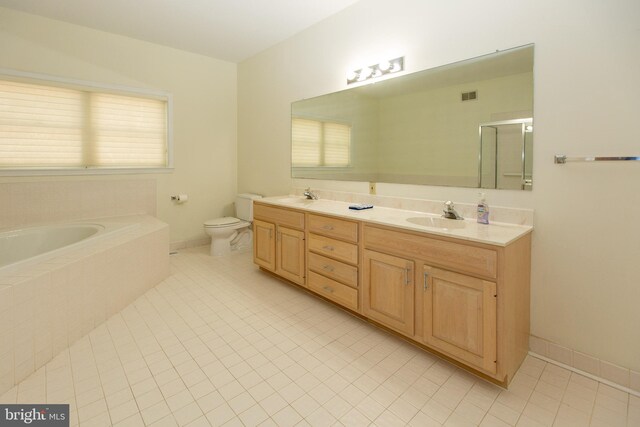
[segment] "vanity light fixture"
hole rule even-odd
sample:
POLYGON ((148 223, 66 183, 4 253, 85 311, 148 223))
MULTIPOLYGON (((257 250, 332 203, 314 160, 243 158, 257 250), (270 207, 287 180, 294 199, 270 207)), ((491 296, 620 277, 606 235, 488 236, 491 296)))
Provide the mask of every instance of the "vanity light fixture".
POLYGON ((404 57, 399 57, 394 59, 382 61, 380 63, 364 67, 350 72, 347 76, 347 84, 365 81, 365 80, 382 76, 388 74, 399 72, 404 70, 404 57))

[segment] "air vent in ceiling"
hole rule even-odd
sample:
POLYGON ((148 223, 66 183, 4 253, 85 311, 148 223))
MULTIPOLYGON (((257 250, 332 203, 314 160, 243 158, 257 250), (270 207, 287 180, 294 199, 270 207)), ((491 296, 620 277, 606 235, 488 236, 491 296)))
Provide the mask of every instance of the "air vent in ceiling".
POLYGON ((461 100, 464 101, 476 100, 477 98, 477 91, 472 91, 468 92, 465 92, 461 94, 461 100))

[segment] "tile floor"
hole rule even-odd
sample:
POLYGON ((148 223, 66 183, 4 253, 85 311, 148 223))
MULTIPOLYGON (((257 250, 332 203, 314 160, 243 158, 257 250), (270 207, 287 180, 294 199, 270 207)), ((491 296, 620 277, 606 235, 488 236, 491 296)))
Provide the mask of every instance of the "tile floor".
POLYGON ((172 426, 177 425, 200 426, 407 426, 640 426, 640 398, 528 356, 508 391, 489 384, 311 296, 256 270, 248 253, 215 259, 208 256, 206 247, 185 250, 171 257, 172 275, 0 398, 1 403, 71 403, 71 426, 172 426))

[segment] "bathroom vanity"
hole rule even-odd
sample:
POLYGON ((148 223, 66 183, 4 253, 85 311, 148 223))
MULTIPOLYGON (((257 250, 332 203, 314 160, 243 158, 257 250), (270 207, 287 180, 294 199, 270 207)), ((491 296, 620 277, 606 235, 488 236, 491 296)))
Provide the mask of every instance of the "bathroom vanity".
POLYGON ((363 211, 348 210, 348 203, 328 200, 308 200, 296 197, 274 197, 254 201, 254 262, 263 269, 304 288, 379 326, 383 327, 422 347, 499 384, 507 386, 528 352, 530 252, 532 227, 507 224, 480 225, 472 221, 444 220, 432 214, 381 207, 363 211))

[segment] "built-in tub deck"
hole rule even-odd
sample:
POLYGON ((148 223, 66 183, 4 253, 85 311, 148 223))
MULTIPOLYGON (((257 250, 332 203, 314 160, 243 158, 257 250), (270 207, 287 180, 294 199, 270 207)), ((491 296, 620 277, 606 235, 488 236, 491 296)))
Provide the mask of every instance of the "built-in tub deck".
POLYGON ((169 275, 169 226, 148 214, 73 222, 103 224, 112 232, 100 233, 74 244, 10 264, 0 269, 0 394, 14 386, 83 336, 169 275))

